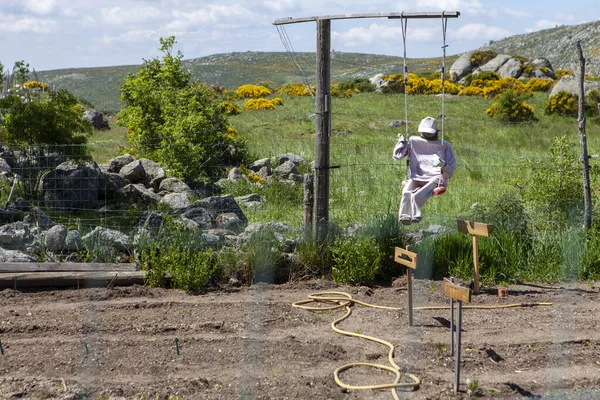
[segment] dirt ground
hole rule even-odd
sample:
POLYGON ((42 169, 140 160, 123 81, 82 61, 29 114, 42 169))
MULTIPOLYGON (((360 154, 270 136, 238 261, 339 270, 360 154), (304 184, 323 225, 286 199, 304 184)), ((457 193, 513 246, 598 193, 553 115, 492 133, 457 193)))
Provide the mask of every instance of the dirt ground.
MULTIPOLYGON (((480 397, 503 399, 535 398, 562 399, 600 399, 600 283, 565 286, 526 285, 509 286, 509 297, 499 298, 495 287, 473 297, 472 305, 501 305, 525 302, 552 302, 553 306, 495 309, 463 309, 461 382, 459 395, 453 395, 454 359, 450 354, 449 310, 414 311, 415 326, 408 327, 407 289, 400 284, 390 287, 339 287, 321 280, 281 285, 259 284, 249 288, 228 288, 202 295, 189 295, 178 290, 152 289, 140 286, 95 289, 0 292, 0 337, 3 353, 0 357, 0 398, 7 399, 167 399, 171 396, 180 399, 393 399, 390 390, 344 390, 336 384, 332 373, 337 367, 357 361, 388 365, 387 349, 382 345, 334 333, 329 324, 344 311, 313 312, 292 307, 293 303, 325 290, 345 291, 357 299, 373 304, 401 307, 400 311, 382 310, 355 305, 351 317, 339 325, 344 330, 377 337, 396 344, 394 361, 408 372, 418 376, 422 382, 417 391, 397 391, 400 399, 436 399, 469 398, 467 379, 477 383, 480 397), (492 350, 503 359, 495 363, 486 351, 492 350)), ((441 282, 418 280, 414 292, 414 306, 448 305, 441 282)), ((341 373, 342 381, 354 385, 371 385, 393 382, 392 374, 360 366, 341 373)))

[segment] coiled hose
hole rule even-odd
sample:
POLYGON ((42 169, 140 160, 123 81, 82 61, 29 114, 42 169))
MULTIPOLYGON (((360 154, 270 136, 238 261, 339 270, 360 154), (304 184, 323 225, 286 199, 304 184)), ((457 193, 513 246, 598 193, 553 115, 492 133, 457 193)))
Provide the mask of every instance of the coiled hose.
MULTIPOLYGON (((394 344, 375 337, 353 332, 345 331, 336 326, 352 314, 352 305, 357 304, 371 308, 399 311, 399 307, 384 306, 371 304, 355 299, 349 293, 333 291, 326 291, 309 295, 307 299, 293 303, 293 307, 313 311, 329 311, 344 308, 346 313, 332 322, 331 327, 334 332, 347 336, 360 338, 381 344, 388 347, 388 360, 390 365, 358 362, 348 364, 338 367, 334 372, 335 382, 341 387, 348 390, 377 390, 390 389, 394 399, 399 400, 396 390, 400 388, 415 390, 420 386, 421 380, 416 376, 408 373, 404 374, 400 371, 400 367, 394 362, 394 344), (344 383, 339 377, 340 373, 357 366, 368 367, 388 371, 396 375, 394 381, 388 384, 355 386, 344 383), (307 306, 311 303, 324 303, 330 305, 320 306, 307 306), (401 382, 404 378, 410 382, 401 382)), ((539 306, 549 306, 553 303, 535 302, 490 306, 477 305, 463 306, 463 309, 492 309, 539 306)), ((450 309, 450 306, 428 306, 424 307, 415 307, 414 310, 433 310, 450 309)))

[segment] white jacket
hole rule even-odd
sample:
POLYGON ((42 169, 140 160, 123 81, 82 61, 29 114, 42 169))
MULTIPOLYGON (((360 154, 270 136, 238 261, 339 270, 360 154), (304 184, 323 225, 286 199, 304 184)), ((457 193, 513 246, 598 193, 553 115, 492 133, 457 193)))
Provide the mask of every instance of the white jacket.
POLYGON ((411 136, 407 142, 401 134, 393 152, 393 158, 396 160, 401 160, 408 155, 409 160, 410 179, 418 181, 427 182, 436 177, 442 176, 444 186, 447 185, 447 180, 451 178, 456 168, 456 158, 453 149, 448 141, 436 140, 428 140, 419 136, 411 136))

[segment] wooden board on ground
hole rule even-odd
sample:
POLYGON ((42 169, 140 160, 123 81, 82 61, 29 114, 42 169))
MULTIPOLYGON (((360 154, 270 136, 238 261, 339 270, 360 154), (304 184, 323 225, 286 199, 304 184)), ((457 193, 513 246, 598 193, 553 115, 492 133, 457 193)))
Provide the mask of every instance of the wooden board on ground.
POLYGON ((444 281, 444 294, 446 297, 450 297, 456 300, 469 303, 471 302, 471 289, 455 284, 451 282, 445 278, 444 281))
POLYGON ((71 263, 67 262, 63 263, 41 263, 19 262, 0 262, 0 273, 9 272, 50 272, 73 271, 79 271, 83 272, 87 271, 91 272, 100 271, 136 271, 137 269, 135 263, 71 263))
POLYGON ((466 233, 477 236, 482 236, 489 237, 489 226, 486 224, 478 222, 474 222, 462 220, 457 220, 458 231, 461 232, 466 233))
POLYGON ((16 281, 16 286, 17 290, 27 288, 58 287, 72 287, 76 288, 93 287, 126 286, 137 284, 141 285, 144 284, 145 271, 134 271, 116 272, 102 271, 100 272, 42 272, 20 273, 0 273, 0 289, 13 289, 16 281))
POLYGON ((407 267, 412 269, 416 269, 417 265, 417 254, 399 247, 395 247, 395 254, 394 258, 395 262, 399 263, 407 267))

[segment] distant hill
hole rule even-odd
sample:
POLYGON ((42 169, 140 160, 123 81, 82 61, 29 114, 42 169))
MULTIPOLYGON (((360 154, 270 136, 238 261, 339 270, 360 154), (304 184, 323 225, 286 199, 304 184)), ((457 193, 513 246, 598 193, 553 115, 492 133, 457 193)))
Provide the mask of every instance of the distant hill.
POLYGON ((555 69, 564 69, 572 71, 579 71, 579 58, 576 43, 580 40, 586 61, 586 73, 590 75, 600 75, 600 19, 593 22, 570 26, 559 26, 554 28, 531 33, 512 36, 490 44, 481 48, 482 50, 491 49, 501 54, 520 55, 530 59, 545 57, 550 61, 555 69))
MULTIPOLYGON (((218 54, 194 59, 184 60, 185 67, 191 71, 194 78, 211 85, 216 85, 234 89, 241 85, 249 83, 255 84, 262 83, 277 88, 288 82, 302 82, 302 74, 286 52, 243 52, 239 53, 218 54)), ((120 109, 119 88, 127 74, 138 72, 140 65, 90 68, 76 68, 37 72, 39 80, 53 84, 58 88, 63 88, 89 101, 101 110, 116 111, 120 109)), ((379 73, 401 73, 403 62, 401 57, 367 54, 334 52, 332 54, 332 82, 341 82, 354 78, 369 78, 379 73)), ((301 66, 310 83, 315 83, 316 66, 315 53, 295 53, 295 60, 301 66)), ((441 68, 441 58, 411 59, 408 62, 410 72, 433 72, 441 68)), ((447 58, 448 68, 457 57, 451 56, 447 58)))

